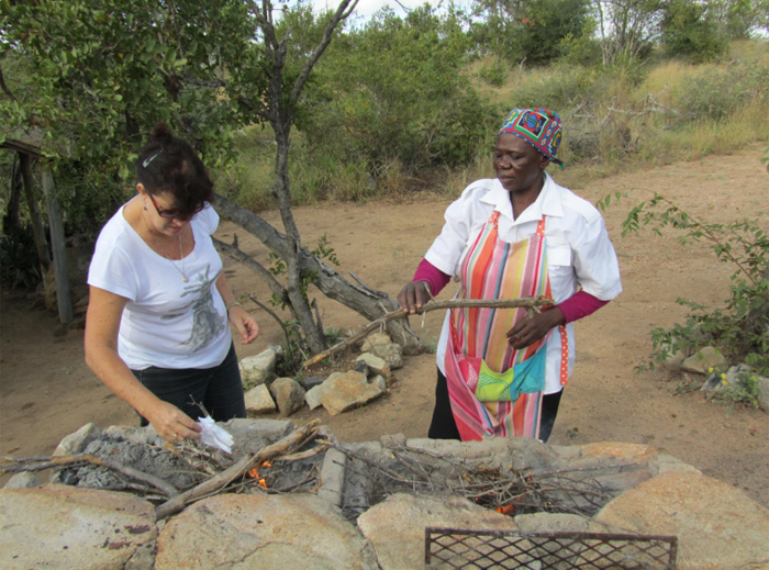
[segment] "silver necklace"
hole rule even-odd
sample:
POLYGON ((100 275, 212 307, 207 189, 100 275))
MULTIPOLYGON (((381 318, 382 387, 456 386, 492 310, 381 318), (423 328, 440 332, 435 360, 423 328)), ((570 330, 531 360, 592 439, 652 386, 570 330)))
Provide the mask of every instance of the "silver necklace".
POLYGON ((179 248, 180 254, 181 270, 173 260, 162 252, 162 248, 155 238, 143 214, 141 216, 147 229, 149 234, 157 249, 156 250, 160 255, 169 261, 172 265, 180 274, 184 283, 190 282, 184 268, 184 260, 182 244, 182 236, 180 231, 179 238, 179 248))

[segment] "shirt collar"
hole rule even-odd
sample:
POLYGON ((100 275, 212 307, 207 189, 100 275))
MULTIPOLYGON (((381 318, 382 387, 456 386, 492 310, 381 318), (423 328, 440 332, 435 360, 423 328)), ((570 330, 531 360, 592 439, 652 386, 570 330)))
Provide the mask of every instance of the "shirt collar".
POLYGON ((513 225, 534 221, 539 221, 543 215, 561 217, 563 216, 563 210, 560 198, 560 188, 546 171, 545 180, 542 190, 534 203, 527 208, 517 219, 513 221, 513 213, 509 193, 502 185, 498 179, 494 179, 491 189, 481 198, 482 202, 493 205, 500 215, 508 218, 513 225))

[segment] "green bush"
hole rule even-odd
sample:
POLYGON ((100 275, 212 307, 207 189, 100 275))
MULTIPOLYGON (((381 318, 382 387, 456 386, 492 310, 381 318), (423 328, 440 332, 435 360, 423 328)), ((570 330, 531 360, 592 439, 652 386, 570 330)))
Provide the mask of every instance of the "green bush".
POLYGON ((685 56, 695 63, 700 63, 714 60, 725 51, 728 44, 727 39, 719 30, 712 13, 709 9, 708 4, 697 3, 690 0, 668 0, 664 8, 664 15, 660 25, 661 33, 661 42, 670 57, 685 56))
POLYGON ((499 114, 472 89, 469 78, 461 74, 469 45, 457 15, 451 12, 441 15, 426 5, 411 12, 403 20, 388 9, 379 13, 361 30, 354 31, 342 37, 329 48, 327 57, 320 67, 299 126, 306 137, 314 160, 320 162, 336 160, 348 164, 365 164, 368 171, 377 176, 395 159, 410 172, 436 165, 462 166, 472 160, 479 145, 499 120, 499 114))
POLYGON ((680 116, 680 121, 685 123, 694 120, 701 120, 721 121, 729 116, 742 106, 754 99, 766 100, 769 95, 769 67, 758 63, 738 62, 731 63, 726 69, 713 68, 701 76, 694 78, 682 87, 679 97, 679 106, 683 112, 680 116))

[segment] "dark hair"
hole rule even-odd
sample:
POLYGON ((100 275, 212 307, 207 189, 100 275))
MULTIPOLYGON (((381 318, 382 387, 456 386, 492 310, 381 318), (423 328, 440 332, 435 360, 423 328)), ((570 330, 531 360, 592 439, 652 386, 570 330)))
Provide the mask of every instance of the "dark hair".
POLYGON ((159 122, 154 127, 147 142, 142 149, 135 164, 138 178, 150 195, 167 192, 175 198, 175 207, 181 216, 191 216, 201 210, 206 202, 212 203, 214 198, 213 183, 207 173, 204 164, 188 142, 173 136, 171 130, 165 122, 159 122))

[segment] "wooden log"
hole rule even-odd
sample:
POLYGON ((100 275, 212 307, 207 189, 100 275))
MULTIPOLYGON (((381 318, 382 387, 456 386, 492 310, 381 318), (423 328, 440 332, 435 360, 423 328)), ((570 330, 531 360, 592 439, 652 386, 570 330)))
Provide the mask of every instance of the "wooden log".
MULTIPOLYGON (((536 310, 543 306, 551 305, 555 302, 550 298, 542 296, 513 299, 477 300, 466 300, 430 301, 423 306, 420 314, 436 310, 456 308, 525 308, 529 310, 536 310)), ((340 351, 366 336, 373 331, 389 321, 408 316, 403 310, 397 310, 386 314, 370 323, 359 333, 316 355, 304 362, 303 368, 307 368, 340 351)))
POLYGON ((66 247, 62 214, 60 210, 53 179, 50 169, 44 164, 42 174, 42 185, 46 200, 46 206, 49 224, 57 291, 57 303, 60 322, 65 324, 71 322, 74 318, 69 281, 67 273, 66 247))
POLYGON ((207 496, 220 492, 235 479, 241 476, 252 468, 273 457, 285 453, 316 433, 319 420, 315 420, 299 428, 277 442, 260 450, 257 454, 251 453, 247 454, 230 467, 214 477, 183 493, 177 495, 167 502, 160 505, 156 508, 156 520, 161 520, 182 510, 188 505, 207 496))

